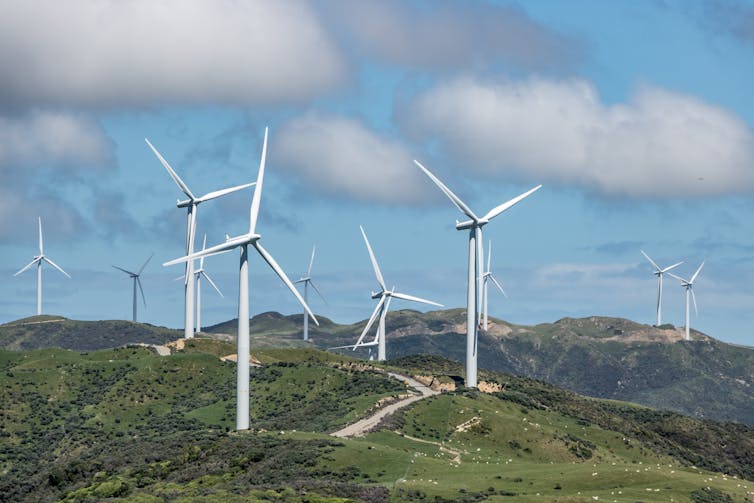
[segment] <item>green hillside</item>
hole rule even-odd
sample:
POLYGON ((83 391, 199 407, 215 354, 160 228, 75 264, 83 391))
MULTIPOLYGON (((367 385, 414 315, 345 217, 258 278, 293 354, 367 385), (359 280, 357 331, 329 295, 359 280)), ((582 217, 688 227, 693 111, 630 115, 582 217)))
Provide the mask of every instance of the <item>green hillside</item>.
MULTIPOLYGON (((707 422, 618 402, 585 398, 538 381, 484 371, 481 377, 500 386, 500 391, 490 395, 463 389, 422 400, 390 417, 378 430, 358 439, 336 439, 326 434, 367 414, 378 400, 405 392, 404 385, 347 358, 310 349, 271 349, 252 352, 264 366, 251 369, 252 432, 232 432, 235 409, 235 366, 217 358, 233 349, 232 344, 214 340, 195 340, 173 355, 161 357, 138 347, 83 353, 54 349, 26 352, 0 351, 0 501, 284 501, 288 502, 519 501, 680 501, 754 501, 754 429, 740 425, 707 422)), ((391 369, 410 374, 435 375, 442 380, 459 372, 461 364, 436 357, 416 356, 388 362, 391 369)))

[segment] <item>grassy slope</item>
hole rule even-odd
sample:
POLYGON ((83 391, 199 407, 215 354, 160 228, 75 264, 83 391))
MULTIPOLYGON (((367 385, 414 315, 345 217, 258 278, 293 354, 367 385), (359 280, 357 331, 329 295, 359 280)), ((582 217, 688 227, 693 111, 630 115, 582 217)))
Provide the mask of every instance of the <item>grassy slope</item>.
MULTIPOLYGON (((536 381, 489 373, 482 375, 506 386, 497 396, 462 391, 421 401, 392 420, 392 427, 355 440, 336 441, 324 434, 359 416, 379 398, 398 392, 403 387, 379 375, 349 370, 349 361, 331 354, 299 349, 261 350, 254 355, 268 365, 252 372, 252 425, 270 432, 253 434, 226 433, 234 415, 234 365, 221 363, 216 356, 233 347, 227 343, 197 340, 173 357, 159 357, 141 349, 108 350, 83 355, 63 350, 0 353, 0 395, 3 442, 0 457, 0 500, 52 500, 66 496, 71 502, 126 497, 131 501, 343 501, 343 497, 361 501, 482 501, 593 501, 594 496, 610 501, 691 501, 692 493, 726 494, 740 502, 754 494, 754 483, 704 470, 701 466, 754 478, 754 432, 748 428, 704 422, 621 403, 587 399, 536 381), (476 417, 465 432, 456 427, 476 417)), ((456 374, 461 365, 438 358, 417 357, 391 362, 392 366, 423 373, 456 374)))

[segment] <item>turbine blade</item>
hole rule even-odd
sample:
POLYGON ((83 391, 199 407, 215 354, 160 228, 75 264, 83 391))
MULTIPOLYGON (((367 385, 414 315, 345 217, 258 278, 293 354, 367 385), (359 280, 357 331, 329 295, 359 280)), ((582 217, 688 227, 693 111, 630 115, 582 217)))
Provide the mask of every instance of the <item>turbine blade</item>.
POLYGON ((457 196, 434 175, 420 163, 416 160, 413 162, 440 188, 459 210, 465 214, 475 222, 479 221, 479 219, 473 211, 457 196))
POLYGON ((319 289, 317 287, 312 280, 309 280, 310 285, 311 285, 316 292, 321 298, 325 303, 329 305, 327 301, 321 293, 319 289))
POLYGON ((373 324, 377 317, 380 309, 385 301, 386 295, 381 296, 381 297, 361 334, 356 343, 355 346, 359 346, 373 324))
POLYGON ((432 301, 413 296, 407 294, 399 293, 392 293, 390 296, 405 300, 407 300, 427 304, 436 306, 440 307, 444 307, 443 305, 432 301))
POLYGON ((151 143, 145 137, 145 141, 157 157, 168 172, 171 177, 181 190, 188 196, 190 200, 194 201, 195 197, 187 186, 163 157, 151 143))
POLYGON ((308 270, 307 277, 311 277, 314 259, 315 257, 316 245, 313 245, 313 247, 309 266, 308 270))
POLYGON ((698 310, 694 291, 692 287, 690 290, 695 312, 695 314, 698 318, 698 310))
POLYGON ((223 299, 225 297, 224 296, 220 290, 211 278, 206 272, 202 272, 201 274, 207 279, 210 284, 217 292, 223 299))
POLYGON ((640 249, 640 251, 649 262, 655 267, 657 271, 661 271, 662 269, 647 255, 644 251, 640 249))
POLYGON ((668 275, 669 275, 674 278, 682 282, 686 282, 687 281, 683 278, 679 276, 669 272, 668 275))
POLYGON ((488 245, 487 264, 487 271, 485 272, 489 273, 491 270, 491 241, 492 240, 488 241, 488 245))
POLYGON ((22 268, 17 272, 13 275, 16 276, 27 270, 42 259, 42 257, 40 256, 31 261, 31 262, 22 268))
POLYGON ((519 202, 538 190, 543 186, 541 184, 520 195, 496 207, 489 211, 483 218, 483 220, 490 220, 518 203, 519 202))
POLYGON ((689 283, 693 283, 698 275, 702 269, 705 263, 705 261, 703 261, 699 267, 689 281, 689 283))
POLYGON ((153 256, 154 254, 154 252, 152 252, 152 253, 149 257, 144 263, 139 270, 137 274, 137 276, 141 274, 153 256))
POLYGON ((508 297, 502 286, 493 275, 489 274, 489 278, 493 283, 501 292, 507 299, 508 297))
POLYGON ((255 233, 256 224, 259 214, 265 169, 268 132, 267 126, 265 129, 264 138, 259 170, 255 188, 250 209, 250 222, 249 233, 251 234, 255 233))
POLYGON ((42 226, 41 217, 38 217, 39 240, 39 253, 41 257, 43 254, 43 239, 42 226))
POLYGON ((250 183, 244 184, 224 189, 213 191, 204 195, 200 197, 196 200, 197 203, 206 201, 223 196, 224 195, 238 191, 255 185, 255 181, 250 183))
POLYGON ((173 279, 173 281, 185 280, 185 274, 183 274, 173 279))
POLYGON ((252 242, 252 244, 262 257, 280 278, 289 289, 317 325, 319 324, 315 316, 296 288, 283 270, 269 253, 258 241, 252 242))
POLYGON ((360 226, 360 229, 368 250, 373 267, 377 280, 383 291, 386 290, 385 282, 380 270, 376 259, 367 237, 364 230, 362 226, 360 226))
POLYGON ((250 237, 246 235, 231 239, 230 239, 224 243, 222 243, 195 253, 185 256, 163 263, 163 266, 169 266, 207 256, 211 256, 223 253, 227 253, 238 246, 248 242, 250 237))
POLYGON ((69 278, 71 278, 71 276, 55 263, 50 259, 47 257, 42 257, 43 260, 47 262, 56 269, 69 278))
POLYGON ((130 271, 124 269, 120 267, 113 265, 111 266, 123 272, 132 276, 135 276, 136 274, 130 271))
POLYGON ((137 275, 135 278, 134 278, 139 288, 143 300, 143 304, 146 309, 146 302, 144 293, 140 279, 137 275))
POLYGON ((679 262, 674 264, 665 268, 665 269, 660 270, 661 273, 664 273, 675 268, 676 267, 684 263, 685 262, 681 261, 679 262))
MULTIPOLYGON (((202 256, 200 260, 199 269, 203 271, 205 257, 206 256, 202 256)), ((203 239, 203 243, 202 250, 203 252, 206 248, 206 244, 207 236, 205 232, 203 239)))

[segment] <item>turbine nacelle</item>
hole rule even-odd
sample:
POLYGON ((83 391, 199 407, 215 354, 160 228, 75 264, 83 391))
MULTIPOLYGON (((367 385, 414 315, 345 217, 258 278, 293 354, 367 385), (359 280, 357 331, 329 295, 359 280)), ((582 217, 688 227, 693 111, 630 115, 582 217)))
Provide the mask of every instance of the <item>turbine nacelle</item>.
POLYGON ((488 223, 489 223, 489 219, 481 219, 477 220, 468 220, 460 222, 456 220, 456 230, 463 230, 472 229, 476 227, 482 227, 488 223))

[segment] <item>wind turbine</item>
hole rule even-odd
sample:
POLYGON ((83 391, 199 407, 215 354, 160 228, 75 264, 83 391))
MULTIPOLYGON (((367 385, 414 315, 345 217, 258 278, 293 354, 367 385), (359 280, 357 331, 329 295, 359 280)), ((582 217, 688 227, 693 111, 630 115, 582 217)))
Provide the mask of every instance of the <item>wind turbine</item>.
POLYGON ((381 289, 379 292, 371 292, 371 299, 379 299, 376 307, 355 345, 352 346, 354 351, 357 347, 378 345, 378 350, 377 361, 383 361, 386 359, 386 345, 385 322, 386 317, 392 297, 441 307, 444 307, 438 303, 417 297, 401 293, 395 292, 395 286, 390 290, 386 289, 386 284, 379 268, 378 264, 363 227, 359 226, 366 245, 374 270, 376 278, 381 289), (362 344, 362 341, 377 318, 379 316, 379 322, 375 338, 372 342, 362 344))
MULTIPOLYGON (((301 278, 294 283, 296 284, 303 283, 304 287, 304 291, 303 298, 305 303, 308 304, 308 285, 311 285, 312 287, 326 304, 327 302, 319 290, 314 283, 311 276, 316 249, 316 246, 313 246, 309 267, 306 276, 301 278)), ((308 317, 305 311, 303 317, 303 340, 306 341, 309 339, 308 334, 308 317)))
MULTIPOLYGON (((224 298, 224 296, 220 290, 211 278, 204 268, 204 263, 205 257, 201 256, 199 264, 199 268, 194 272, 196 283, 196 333, 201 333, 201 282, 203 276, 219 295, 224 298)), ((206 250, 206 232, 203 241, 202 251, 206 250)))
MULTIPOLYGON (((177 200, 177 208, 187 208, 187 231, 186 254, 191 255, 194 251, 194 244, 196 225, 196 218, 197 206, 201 203, 252 186, 253 183, 245 184, 210 192, 200 197, 196 197, 164 158, 150 142, 145 138, 147 144, 165 168, 178 187, 189 198, 185 200, 177 200)), ((185 272, 185 303, 184 338, 193 338, 194 329, 194 266, 193 261, 187 261, 185 272)))
POLYGON ((492 282, 506 298, 508 297, 502 286, 494 276, 491 271, 491 241, 488 241, 487 270, 482 274, 483 290, 483 328, 486 332, 488 328, 488 281, 492 282))
POLYGON ((698 316, 698 311, 693 288, 693 284, 698 275, 703 267, 705 262, 703 261, 691 278, 687 280, 672 273, 667 273, 681 282, 681 286, 685 288, 685 340, 690 341, 690 305, 689 307, 690 296, 693 301, 696 315, 698 316))
POLYGON ((69 278, 72 277, 43 253, 43 239, 41 217, 38 217, 39 241, 39 255, 35 256, 31 262, 14 274, 16 276, 29 269, 36 264, 37 268, 37 315, 42 315, 42 262, 46 262, 69 278))
POLYGON ((456 221, 456 230, 469 230, 469 249, 467 291, 467 334, 466 365, 466 387, 477 387, 477 324, 479 308, 479 293, 481 276, 478 272, 482 264, 482 227, 492 219, 513 206, 539 189, 542 185, 537 186, 522 194, 508 201, 493 208, 482 217, 478 217, 468 206, 424 166, 415 159, 415 164, 430 178, 461 212, 470 219, 462 222, 456 221))
POLYGON ((248 233, 235 237, 228 236, 225 242, 186 256, 166 262, 164 266, 185 262, 199 258, 227 252, 240 247, 239 284, 237 354, 237 407, 236 430, 245 430, 249 428, 249 359, 250 355, 249 316, 248 246, 251 245, 280 278, 303 306, 306 311, 318 325, 317 320, 286 274, 274 259, 260 243, 261 234, 256 233, 256 225, 259 214, 266 158, 268 128, 265 128, 264 140, 258 176, 250 207, 249 228, 248 233))
POLYGON ((139 269, 136 273, 133 272, 114 265, 111 266, 129 275, 133 280, 133 296, 132 319, 133 323, 137 321, 137 285, 141 293, 144 305, 146 308, 146 302, 142 286, 139 277, 154 254, 152 253, 139 269))
POLYGON ((642 250, 639 250, 652 265, 656 270, 652 273, 658 277, 658 288, 657 311, 657 322, 656 326, 660 326, 662 324, 661 320, 662 300, 663 279, 663 275, 669 271, 684 263, 681 261, 665 268, 662 268, 654 261, 642 250))

